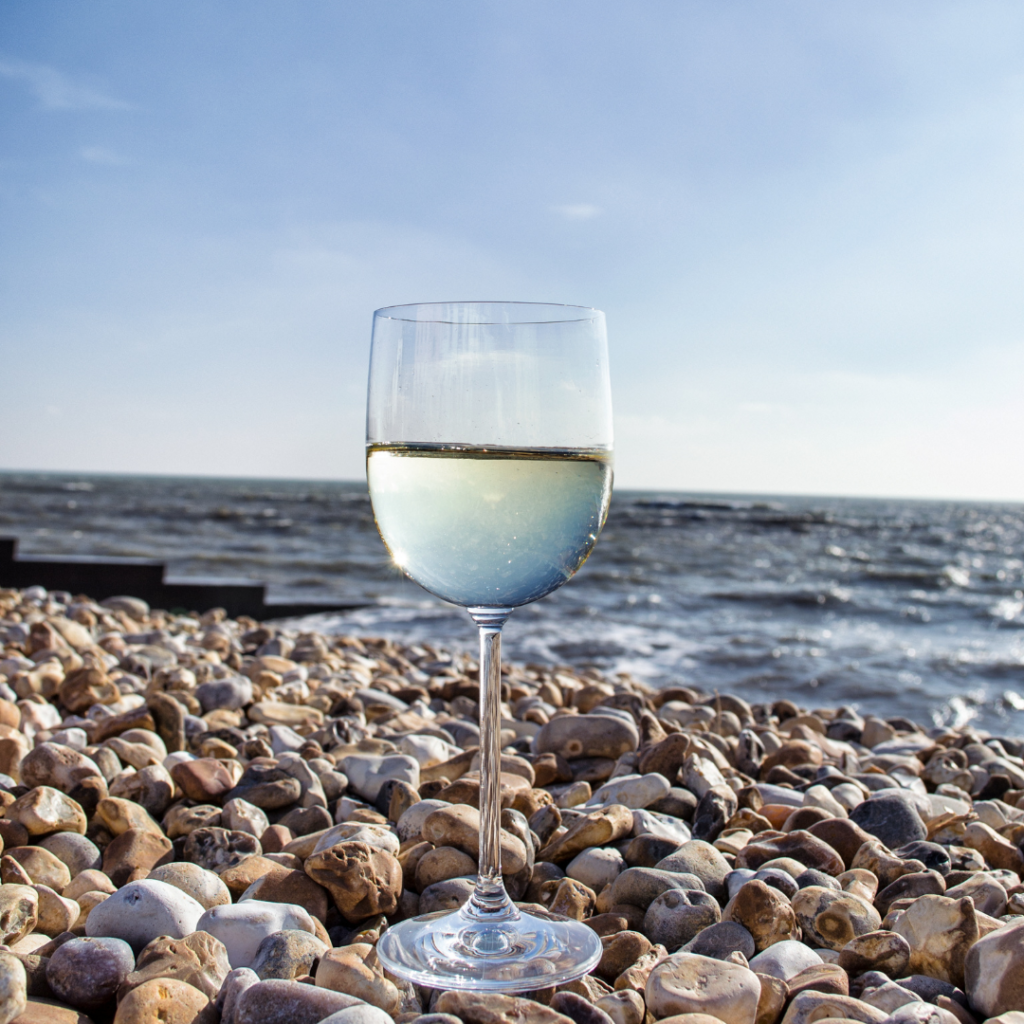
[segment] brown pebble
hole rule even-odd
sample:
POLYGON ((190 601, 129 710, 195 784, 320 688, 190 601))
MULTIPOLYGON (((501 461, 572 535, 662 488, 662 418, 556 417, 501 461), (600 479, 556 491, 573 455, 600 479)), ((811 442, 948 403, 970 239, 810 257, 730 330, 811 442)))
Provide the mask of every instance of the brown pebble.
POLYGON ((722 912, 722 920, 735 922, 746 928, 753 937, 756 951, 760 952, 777 942, 795 938, 798 934, 797 919, 789 902, 779 891, 767 885, 762 881, 754 879, 744 883, 729 901, 722 912))
POLYGON ((602 956, 598 965, 594 970, 597 975, 609 981, 613 981, 652 949, 652 943, 639 931, 625 930, 602 938, 602 956))
POLYGON ((849 995, 849 981, 846 971, 839 965, 824 963, 805 968, 787 982, 791 999, 803 991, 815 991, 828 994, 849 995))
POLYGON ((810 806, 795 809, 784 822, 782 830, 787 833, 800 830, 809 830, 813 825, 830 820, 835 820, 822 808, 810 806))
POLYGON ((213 1007, 205 994, 191 985, 175 979, 160 978, 147 981, 130 991, 118 1005, 113 1024, 209 1024, 213 1024, 217 1017, 211 1012, 203 1012, 213 1007))

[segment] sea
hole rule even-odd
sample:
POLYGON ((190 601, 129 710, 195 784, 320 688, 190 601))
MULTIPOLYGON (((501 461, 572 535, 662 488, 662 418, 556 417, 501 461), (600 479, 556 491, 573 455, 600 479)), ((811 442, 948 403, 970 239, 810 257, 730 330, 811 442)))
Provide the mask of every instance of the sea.
MULTIPOLYGON (((597 548, 577 576, 557 592, 514 613, 503 633, 503 656, 516 661, 625 672, 656 686, 684 684, 741 695, 753 702, 787 697, 806 707, 851 705, 864 713, 908 717, 928 726, 973 724, 997 734, 1024 736, 1024 504, 617 491, 597 548)), ((364 483, 0 472, 0 536, 17 537, 22 555, 158 558, 168 563, 168 581, 256 580, 268 583, 270 600, 349 605, 297 623, 324 631, 434 642, 450 650, 475 651, 475 633, 465 611, 432 598, 391 564, 377 533, 364 483)))

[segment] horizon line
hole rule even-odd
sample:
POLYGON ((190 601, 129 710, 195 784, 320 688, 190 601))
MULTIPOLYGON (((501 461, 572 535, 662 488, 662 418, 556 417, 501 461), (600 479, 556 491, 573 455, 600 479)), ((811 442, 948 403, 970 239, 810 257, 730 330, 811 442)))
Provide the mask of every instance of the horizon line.
MULTIPOLYGON (((774 499, 896 501, 932 503, 991 504, 1018 506, 1024 504, 1024 498, 921 496, 828 492, 780 491, 749 491, 682 489, 668 487, 624 486, 614 489, 621 493, 642 493, 742 499, 774 499)), ((0 468, 0 477, 17 475, 75 477, 132 478, 175 480, 216 480, 242 482, 333 484, 366 486, 365 480, 330 477, 276 476, 258 476, 206 473, 202 472, 181 473, 134 471, 14 469, 0 468)))

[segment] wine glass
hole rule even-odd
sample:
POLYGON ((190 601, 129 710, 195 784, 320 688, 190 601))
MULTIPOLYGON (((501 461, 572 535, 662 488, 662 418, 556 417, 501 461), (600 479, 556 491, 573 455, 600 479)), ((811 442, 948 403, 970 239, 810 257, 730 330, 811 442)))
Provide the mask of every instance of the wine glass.
POLYGON ((587 307, 519 302, 440 302, 387 307, 374 313, 367 410, 367 476, 376 524, 395 564, 430 593, 465 608, 480 630, 480 817, 479 872, 474 894, 459 910, 430 913, 394 925, 381 936, 377 949, 382 964, 395 975, 427 987, 494 991, 527 990, 562 984, 588 972, 601 957, 601 939, 587 925, 544 911, 518 909, 505 892, 500 861, 500 631, 514 608, 543 597, 568 581, 588 557, 606 517, 612 487, 612 421, 604 313, 587 307))

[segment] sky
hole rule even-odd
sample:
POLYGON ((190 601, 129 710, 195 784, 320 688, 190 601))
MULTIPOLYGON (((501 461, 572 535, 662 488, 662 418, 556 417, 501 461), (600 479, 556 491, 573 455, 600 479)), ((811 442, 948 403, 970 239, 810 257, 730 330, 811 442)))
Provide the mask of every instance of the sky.
POLYGON ((606 311, 612 369, 618 486, 675 490, 1024 500, 1024 4, 1010 2, 689 0, 307 0, 297 5, 261 0, 5 0, 0 6, 0 468, 361 479, 366 377, 372 310, 395 302, 487 298, 579 303, 606 311))

